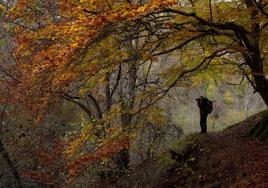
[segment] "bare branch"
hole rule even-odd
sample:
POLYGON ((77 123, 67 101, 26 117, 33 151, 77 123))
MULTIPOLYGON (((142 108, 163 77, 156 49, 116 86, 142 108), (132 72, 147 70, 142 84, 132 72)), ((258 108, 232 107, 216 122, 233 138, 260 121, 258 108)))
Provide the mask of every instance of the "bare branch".
POLYGON ((203 37, 207 35, 206 33, 201 33, 203 34, 200 34, 191 38, 190 38, 177 46, 162 52, 159 52, 151 55, 156 56, 157 56, 166 54, 176 50, 180 49, 191 42, 195 40, 203 37))

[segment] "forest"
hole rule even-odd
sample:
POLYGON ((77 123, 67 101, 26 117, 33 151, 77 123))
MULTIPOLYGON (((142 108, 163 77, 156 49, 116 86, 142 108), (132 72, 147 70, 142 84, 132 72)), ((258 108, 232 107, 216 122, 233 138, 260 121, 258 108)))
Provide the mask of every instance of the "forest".
POLYGON ((0 0, 0 188, 180 188, 268 188, 268 10, 268 0, 0 0))

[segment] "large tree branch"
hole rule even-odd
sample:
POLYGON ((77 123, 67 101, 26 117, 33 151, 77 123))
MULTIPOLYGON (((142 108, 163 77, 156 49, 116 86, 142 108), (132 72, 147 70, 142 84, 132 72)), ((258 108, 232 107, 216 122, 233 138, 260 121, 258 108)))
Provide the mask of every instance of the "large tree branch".
POLYGON ((87 94, 87 95, 91 100, 93 103, 93 105, 96 110, 96 115, 99 120, 103 119, 102 118, 102 114, 99 103, 98 102, 96 98, 90 93, 87 94))
POLYGON ((206 29, 208 28, 206 28, 199 27, 195 29, 197 30, 193 30, 190 32, 199 32, 201 33, 188 39, 184 41, 180 44, 174 47, 164 51, 153 54, 153 56, 155 56, 167 54, 176 50, 178 50, 182 48, 191 42, 198 39, 208 36, 225 36, 233 38, 236 36, 230 32, 224 31, 220 31, 216 29, 212 28, 206 29))
POLYGON ((203 34, 200 34, 191 38, 188 39, 180 44, 179 45, 167 50, 160 52, 152 54, 153 56, 157 56, 166 54, 174 51, 177 50, 181 49, 183 47, 193 41, 203 37, 207 35, 206 33, 201 33, 203 34))
MULTIPOLYGON (((256 0, 252 0, 253 3, 258 9, 262 14, 268 18, 268 12, 265 11, 263 7, 265 6, 261 6, 261 2, 257 2, 256 0)), ((265 5, 267 5, 266 3, 265 5)))
POLYGON ((249 32, 242 26, 233 22, 227 22, 223 23, 219 22, 214 22, 208 21, 202 18, 195 13, 193 12, 187 12, 175 9, 169 8, 163 10, 158 12, 159 13, 164 12, 168 13, 172 13, 184 16, 186 17, 190 17, 196 20, 200 23, 204 25, 205 25, 217 28, 223 30, 231 30, 237 33, 237 32, 241 32, 247 34, 249 34, 249 32))
POLYGON ((80 102, 76 100, 81 98, 77 97, 74 97, 67 94, 66 93, 63 97, 63 99, 64 99, 70 102, 77 104, 80 108, 84 110, 91 120, 93 120, 92 112, 91 112, 89 108, 88 108, 83 104, 80 102))
POLYGON ((176 9, 168 8, 152 13, 146 16, 148 16, 151 14, 158 14, 165 13, 181 15, 187 17, 191 18, 197 21, 199 24, 211 27, 219 30, 226 31, 233 31, 237 37, 241 39, 246 47, 251 51, 253 51, 255 50, 253 46, 251 44, 248 37, 251 33, 248 31, 242 26, 236 23, 232 22, 223 22, 225 23, 208 21, 207 20, 199 16, 194 12, 187 12, 176 9))
POLYGON ((155 104, 165 96, 166 96, 169 91, 174 87, 175 87, 179 80, 190 73, 195 72, 201 68, 204 64, 208 64, 215 58, 220 57, 229 53, 228 48, 225 48, 218 50, 214 52, 210 55, 206 57, 197 65, 193 68, 188 70, 183 71, 182 73, 178 75, 176 79, 165 89, 155 94, 154 95, 158 97, 147 105, 138 109, 134 114, 133 112, 133 116, 138 114, 149 107, 154 105, 155 104), (157 95, 161 95, 159 96, 157 95))

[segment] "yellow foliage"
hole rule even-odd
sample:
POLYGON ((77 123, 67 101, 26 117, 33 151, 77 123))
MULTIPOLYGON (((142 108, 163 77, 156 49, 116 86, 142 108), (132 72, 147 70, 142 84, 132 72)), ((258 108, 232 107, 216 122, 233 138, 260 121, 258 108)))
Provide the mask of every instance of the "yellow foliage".
POLYGON ((94 136, 95 131, 91 124, 87 124, 85 125, 84 125, 82 130, 81 131, 80 135, 72 141, 66 146, 65 151, 66 156, 70 158, 74 156, 84 143, 89 140, 90 137, 94 136))
POLYGON ((0 13, 2 13, 6 11, 6 7, 0 4, 0 13))
POLYGON ((165 116, 160 108, 156 107, 152 107, 147 110, 146 111, 146 119, 147 121, 152 123, 158 126, 160 126, 165 125, 165 124, 167 121, 165 116))

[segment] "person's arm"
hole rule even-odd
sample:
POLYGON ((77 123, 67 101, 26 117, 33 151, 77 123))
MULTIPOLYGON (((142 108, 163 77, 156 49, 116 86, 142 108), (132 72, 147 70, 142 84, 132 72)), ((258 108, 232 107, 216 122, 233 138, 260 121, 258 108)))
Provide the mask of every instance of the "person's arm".
POLYGON ((200 99, 201 98, 198 98, 196 99, 198 107, 201 108, 202 104, 202 103, 200 99))

